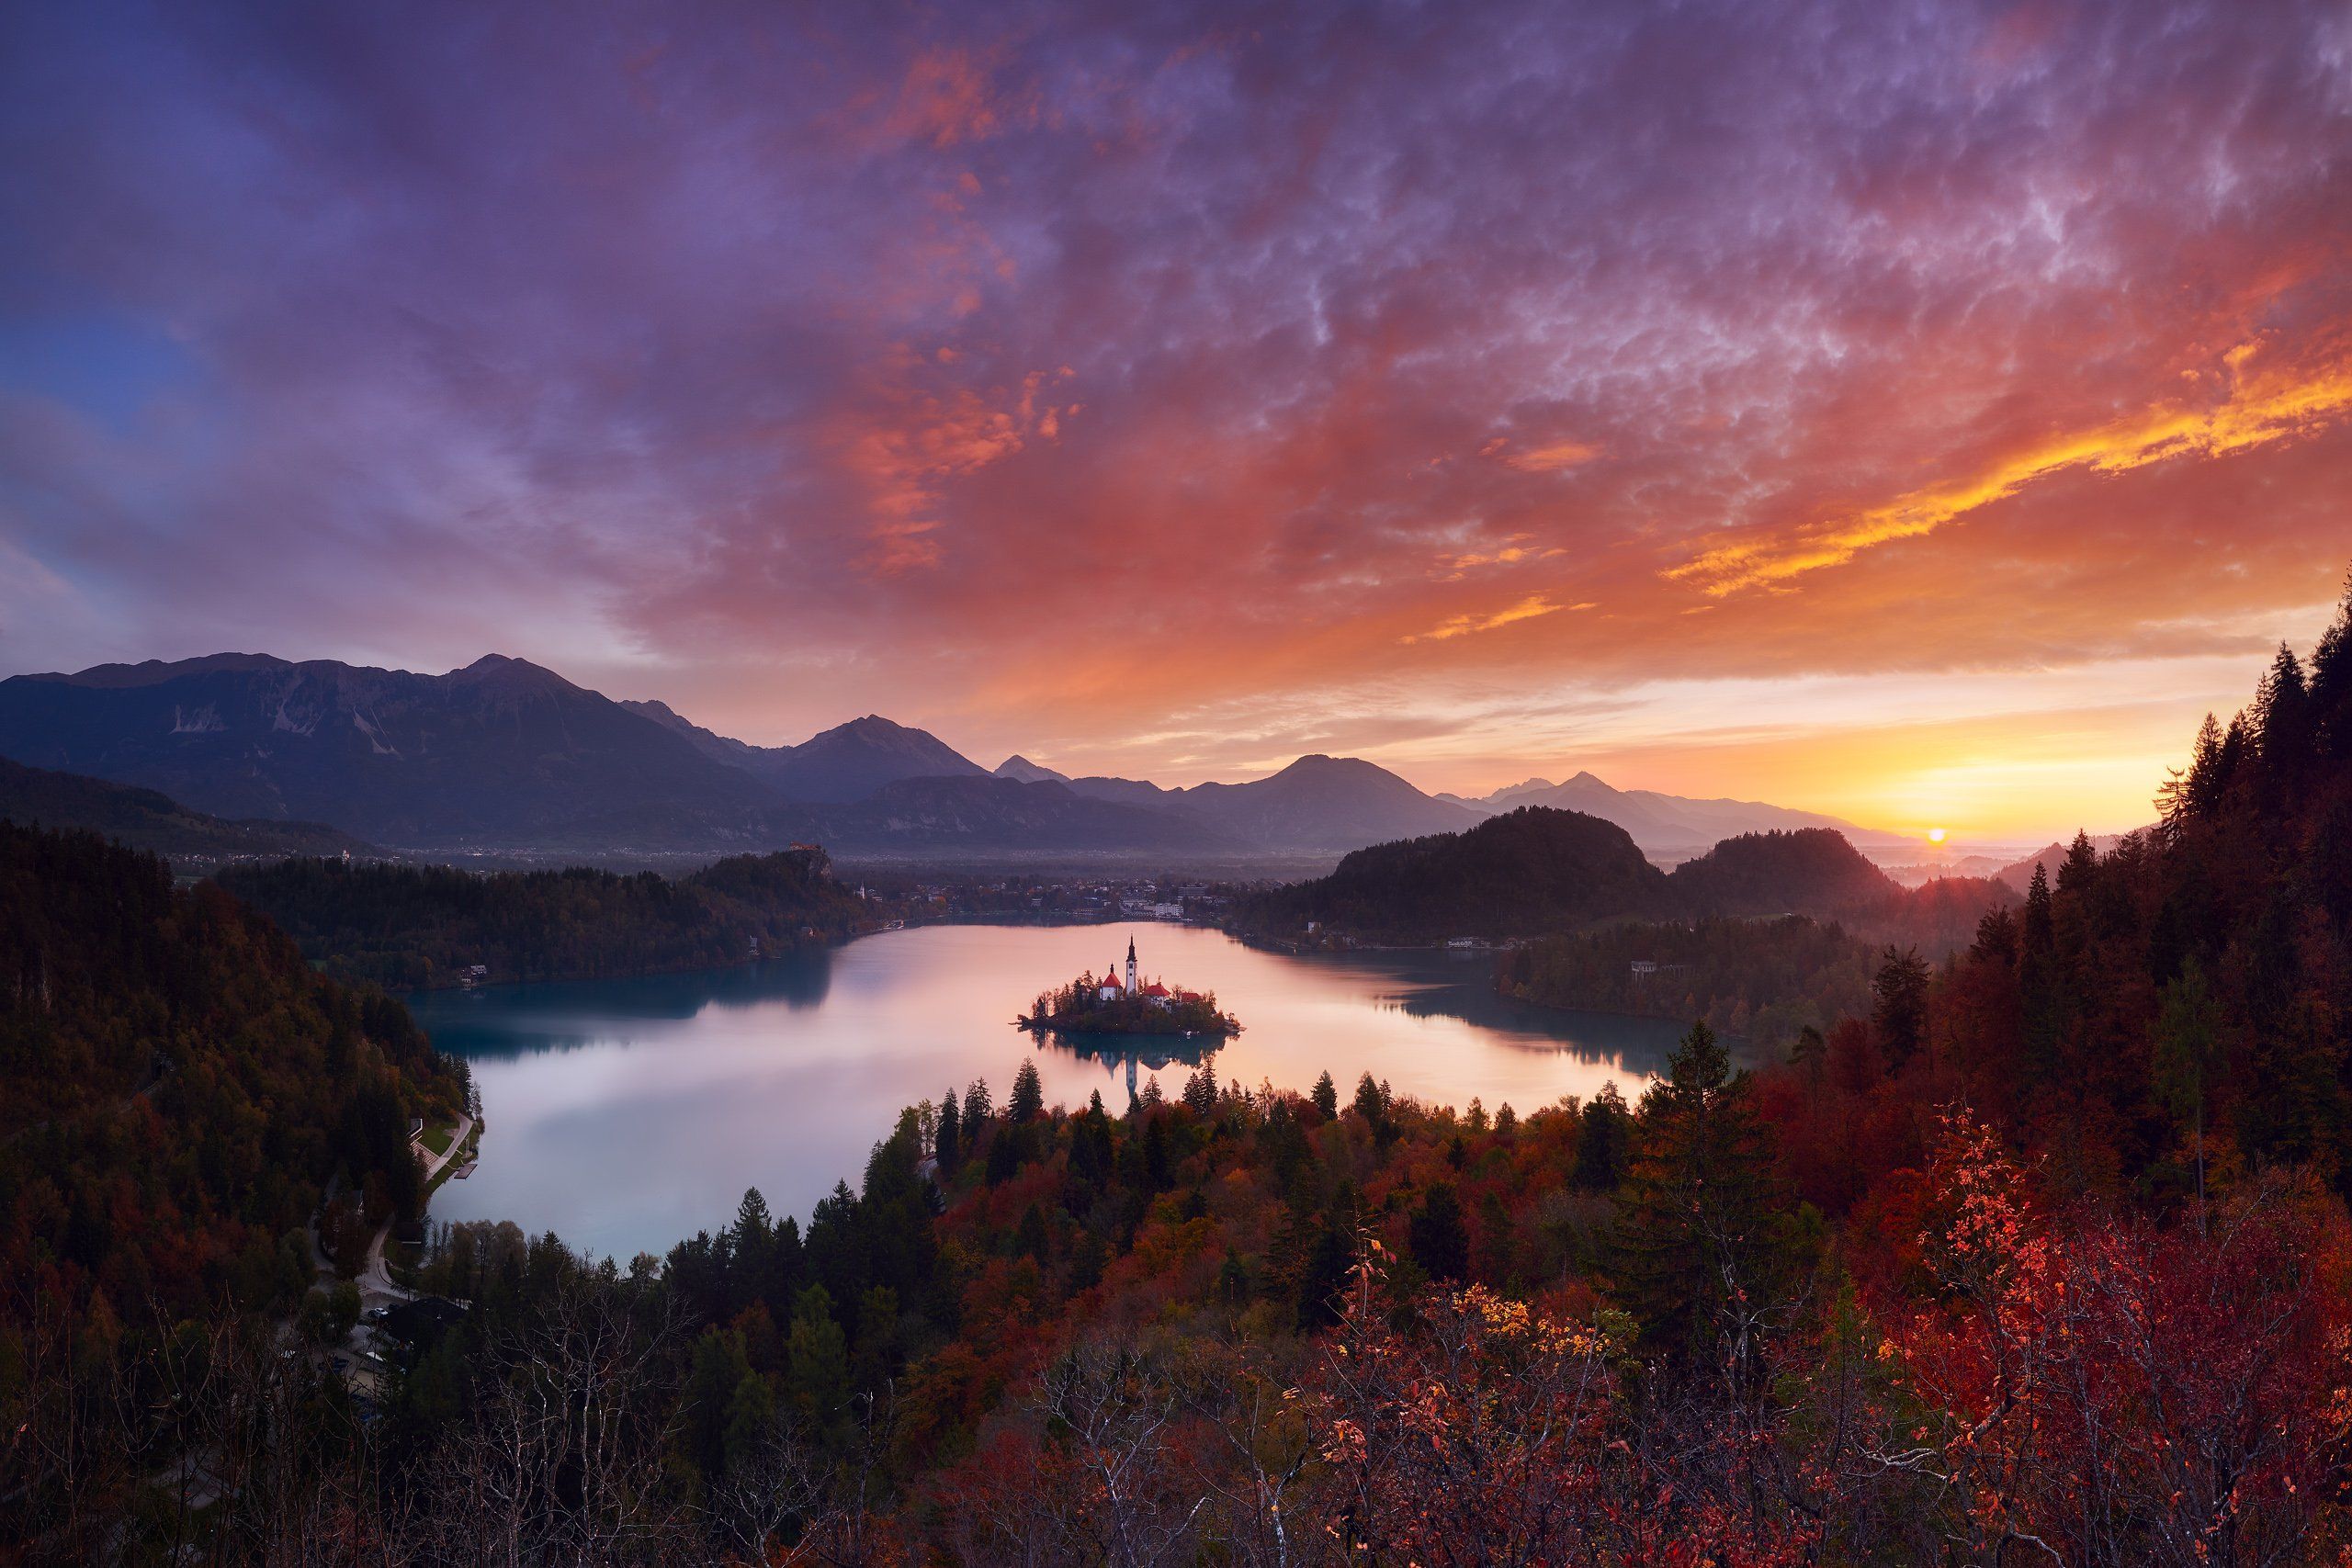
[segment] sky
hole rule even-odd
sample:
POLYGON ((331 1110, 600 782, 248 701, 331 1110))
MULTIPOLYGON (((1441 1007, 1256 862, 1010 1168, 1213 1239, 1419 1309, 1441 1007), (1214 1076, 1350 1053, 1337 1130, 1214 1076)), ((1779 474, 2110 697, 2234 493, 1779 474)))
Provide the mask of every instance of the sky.
POLYGON ((1770 799, 1889 828, 2010 841, 2135 827, 2205 711, 2240 706, 2280 639, 2309 649, 2352 563, 2352 13, 2339 4, 2192 3, 1170 4, 126 6, 35 2, 0 8, 0 674, 236 649, 437 671, 502 651, 766 744, 874 711, 932 729, 969 755, 1182 782, 1255 775, 1309 750, 1359 755, 1464 793, 1589 769, 1622 786, 1770 799))

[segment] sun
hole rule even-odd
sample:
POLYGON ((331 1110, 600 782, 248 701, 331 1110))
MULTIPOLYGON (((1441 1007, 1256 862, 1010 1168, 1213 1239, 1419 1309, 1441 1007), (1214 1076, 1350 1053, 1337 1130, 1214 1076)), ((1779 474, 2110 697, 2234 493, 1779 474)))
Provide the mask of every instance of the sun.
POLYGON ((1947 838, 1947 829, 1938 827, 1928 830, 1927 837, 1930 843, 1939 845, 1945 842, 1947 838))

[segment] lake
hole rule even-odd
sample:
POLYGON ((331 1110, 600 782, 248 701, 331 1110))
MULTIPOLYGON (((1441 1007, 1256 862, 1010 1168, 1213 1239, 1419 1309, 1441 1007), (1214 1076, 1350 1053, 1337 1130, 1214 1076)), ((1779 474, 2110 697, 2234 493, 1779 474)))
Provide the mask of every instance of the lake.
POLYGON ((1612 1077, 1630 1100, 1662 1066, 1682 1029, 1667 1021, 1537 1009, 1498 998, 1490 987, 1491 956, 1414 953, 1295 956, 1251 948, 1216 931, 1150 923, 1108 926, 934 926, 887 932, 735 969, 627 979, 504 987, 413 997, 411 1009, 439 1046, 470 1061, 487 1126, 476 1175, 444 1184, 432 1201, 434 1220, 512 1219, 532 1234, 553 1230, 573 1247, 626 1258, 730 1220, 744 1188, 758 1186, 774 1211, 802 1216, 841 1179, 856 1184, 874 1143, 888 1134, 900 1108, 984 1077, 1000 1106, 1023 1057, 1035 1057, 1049 1101, 1079 1106, 1096 1089, 1114 1114, 1125 1107, 1129 1070, 1177 1095, 1207 1042, 1146 1039, 1140 1060, 1119 1055, 1119 1042, 1039 1044, 1010 1025, 1042 989, 1122 960, 1133 934, 1143 976, 1215 993, 1245 1031, 1217 1050, 1218 1078, 1306 1090, 1328 1069, 1345 1100, 1363 1071, 1430 1102, 1531 1110, 1568 1094, 1589 1096, 1612 1077))

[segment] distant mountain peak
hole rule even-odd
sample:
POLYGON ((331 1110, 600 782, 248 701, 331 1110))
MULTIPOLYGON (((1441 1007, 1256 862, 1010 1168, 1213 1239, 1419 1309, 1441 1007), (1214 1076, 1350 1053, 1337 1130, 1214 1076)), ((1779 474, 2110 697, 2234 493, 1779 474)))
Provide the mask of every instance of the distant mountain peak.
POLYGON ((522 659, 491 652, 447 677, 453 687, 468 687, 497 694, 517 695, 542 693, 582 691, 554 671, 522 659))
POLYGON ((992 771, 995 776, 1028 783, 1053 782, 1066 784, 1069 782, 1069 775, 1036 763, 1023 755, 1017 753, 1007 758, 992 771))

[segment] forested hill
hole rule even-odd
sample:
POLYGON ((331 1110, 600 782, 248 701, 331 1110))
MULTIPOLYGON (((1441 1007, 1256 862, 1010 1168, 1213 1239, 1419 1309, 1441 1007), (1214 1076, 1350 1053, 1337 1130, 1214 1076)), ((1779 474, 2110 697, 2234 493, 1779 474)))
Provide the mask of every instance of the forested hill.
POLYGON ((1682 909, 1693 915, 1736 916, 1790 913, 1819 914, 1860 906, 1898 892, 1900 886, 1832 829, 1815 828, 1743 834, 1719 842, 1705 854, 1678 865, 1668 879, 1682 909))
POLYGON ((1668 875, 1651 866, 1625 830, 1601 818, 1551 807, 1525 807, 1466 830, 1385 844, 1351 853, 1329 876, 1259 895, 1238 908, 1234 923, 1247 934, 1275 940, 1301 940, 1310 920, 1325 931, 1372 942, 1429 943, 1462 936, 1500 938, 1556 934, 1601 919, 1690 919, 1790 912, 1840 919, 1862 932, 1924 931, 1964 941, 1979 913, 2009 897, 1997 886, 1958 882, 1938 885, 1934 894, 1909 895, 1831 829, 1756 832, 1725 840, 1668 875), (1955 931, 1935 913, 1956 898, 1964 903, 1955 931))
POLYGON ((465 1095, 461 1074, 433 1051, 399 1003, 317 976, 285 936, 212 886, 175 892, 164 862, 87 834, 35 830, 0 822, 0 1401, 8 1397, 10 1329, 37 1297, 92 1324, 141 1321, 228 1301, 253 1308, 307 1288, 311 1267, 304 1230, 332 1177, 370 1192, 379 1211, 413 1211, 422 1197, 406 1129, 410 1115, 454 1115, 465 1095))
POLYGON ((1544 807, 1523 807, 1462 831, 1395 841, 1352 852, 1326 877, 1269 891, 1242 903, 1234 913, 1238 930, 1277 940, 1305 937, 1308 922, 1368 942, 1426 942, 1459 937, 1500 938, 1574 926, 1610 916, 1660 916, 1673 908, 1667 876, 1649 863, 1624 829, 1596 817, 1544 807))
POLYGON ((121 843, 203 866, 243 858, 373 852, 363 840, 320 824, 275 820, 231 820, 194 811, 157 791, 23 765, 0 757, 0 818, 28 827, 89 829, 121 843))
POLYGON ((832 877, 821 851, 796 850, 727 858, 675 881, 650 872, 625 876, 593 869, 496 874, 322 860, 294 860, 225 871, 220 885, 286 929, 307 954, 334 974, 409 989, 454 985, 469 965, 485 965, 492 981, 588 977, 719 965, 790 946, 849 934, 863 919, 864 905, 832 877))

